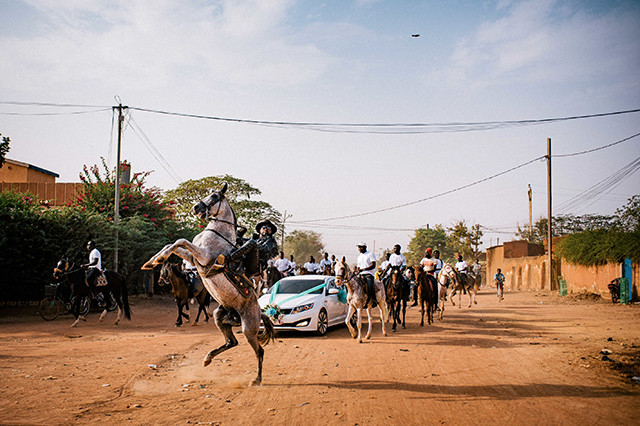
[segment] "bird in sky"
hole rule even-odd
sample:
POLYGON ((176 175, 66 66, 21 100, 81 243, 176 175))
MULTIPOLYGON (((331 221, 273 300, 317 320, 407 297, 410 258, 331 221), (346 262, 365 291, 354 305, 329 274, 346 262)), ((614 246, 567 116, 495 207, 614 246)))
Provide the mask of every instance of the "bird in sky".
POLYGON ((418 38, 416 37, 420 37, 420 34, 412 34, 411 37, 418 38))

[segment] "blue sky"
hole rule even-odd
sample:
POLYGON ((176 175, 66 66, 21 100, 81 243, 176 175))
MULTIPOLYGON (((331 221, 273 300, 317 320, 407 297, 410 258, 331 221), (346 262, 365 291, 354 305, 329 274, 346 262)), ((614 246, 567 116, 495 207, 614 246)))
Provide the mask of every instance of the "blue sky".
MULTIPOLYGON (((117 94, 127 106, 201 115, 271 121, 345 123, 439 123, 499 121, 563 117, 640 108, 640 3, 633 1, 510 0, 490 1, 158 1, 1 1, 0 23, 0 101, 41 102, 103 106, 108 110, 76 115, 32 115, 93 109, 25 106, 0 104, 0 132, 13 140, 9 156, 60 173, 60 181, 76 181, 83 164, 98 164, 101 156, 116 164, 110 110, 117 94)), ((244 179, 262 190, 262 199, 292 215, 288 228, 320 231, 329 252, 355 258, 355 244, 364 239, 379 252, 397 243, 406 246, 415 228, 430 224, 449 226, 461 219, 501 232, 485 231, 484 247, 513 238, 508 232, 528 221, 527 183, 534 189, 534 218, 546 214, 546 165, 541 161, 464 190, 377 214, 359 215, 430 197, 481 180, 546 154, 546 138, 553 139, 553 154, 567 154, 603 146, 640 132, 639 114, 481 131, 410 134, 337 133, 174 117, 131 110, 132 122, 125 131, 122 155, 138 170, 154 170, 149 182, 164 189, 174 188, 180 181, 227 173, 244 179), (170 172, 145 147, 145 135, 170 166, 170 172), (304 222, 353 215, 352 219, 304 222)), ((640 137, 591 154, 553 159, 554 206, 562 203, 595 185, 640 156, 640 137)), ((636 173, 594 203, 566 213, 612 213, 640 189, 640 176, 636 173)))

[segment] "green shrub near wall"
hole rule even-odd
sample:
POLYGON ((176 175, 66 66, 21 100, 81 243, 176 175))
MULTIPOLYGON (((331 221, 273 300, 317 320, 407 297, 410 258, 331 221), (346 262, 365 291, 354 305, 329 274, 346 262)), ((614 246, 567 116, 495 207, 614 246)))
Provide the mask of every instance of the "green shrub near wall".
POLYGON ((635 259, 640 259, 640 232, 623 232, 611 230, 595 230, 572 234, 565 236, 556 244, 555 251, 561 258, 575 264, 589 266, 600 265, 609 262, 621 262, 626 256, 635 259))

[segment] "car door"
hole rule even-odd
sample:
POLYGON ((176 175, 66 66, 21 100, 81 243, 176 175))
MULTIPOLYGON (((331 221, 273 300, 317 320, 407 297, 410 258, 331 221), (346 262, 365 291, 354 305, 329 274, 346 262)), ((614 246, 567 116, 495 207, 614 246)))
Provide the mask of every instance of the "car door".
POLYGON ((329 289, 337 289, 335 281, 332 277, 328 282, 325 291, 325 307, 326 307, 329 319, 329 323, 332 325, 343 322, 346 316, 347 309, 347 305, 340 302, 337 294, 329 294, 329 289))

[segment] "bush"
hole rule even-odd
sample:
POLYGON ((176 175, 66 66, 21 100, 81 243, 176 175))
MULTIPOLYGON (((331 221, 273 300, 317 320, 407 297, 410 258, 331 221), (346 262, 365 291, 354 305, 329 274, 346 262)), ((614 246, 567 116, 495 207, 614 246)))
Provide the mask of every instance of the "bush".
POLYGON ((609 262, 620 262, 626 257, 630 257, 636 259, 640 258, 640 232, 624 232, 609 230, 595 230, 565 236, 557 244, 555 250, 560 257, 571 263, 588 266, 600 265, 609 262))
MULTIPOLYGON (((1 192, 0 197, 0 300, 36 300, 42 297, 43 285, 51 280, 53 269, 60 258, 66 256, 78 264, 87 262, 86 241, 93 240, 101 252, 104 267, 113 269, 113 256, 115 245, 115 229, 112 218, 107 215, 85 210, 80 207, 67 207, 59 209, 43 209, 32 195, 1 192)), ((137 293, 143 291, 143 273, 139 267, 166 244, 180 238, 192 240, 196 233, 175 220, 167 219, 160 224, 140 215, 123 218, 119 225, 119 272, 124 275, 131 293, 137 293)))

